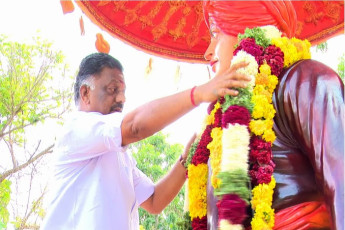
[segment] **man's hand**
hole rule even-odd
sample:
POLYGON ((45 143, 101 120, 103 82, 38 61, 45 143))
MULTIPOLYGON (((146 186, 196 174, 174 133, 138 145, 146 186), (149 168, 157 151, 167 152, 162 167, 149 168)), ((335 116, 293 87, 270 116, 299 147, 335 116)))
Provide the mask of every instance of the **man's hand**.
POLYGON ((246 88, 252 77, 237 72, 238 69, 245 67, 249 64, 245 62, 240 63, 236 64, 231 67, 226 71, 220 75, 216 76, 208 82, 202 85, 197 87, 194 92, 195 104, 199 104, 202 102, 212 102, 216 100, 220 97, 227 95, 236 96, 238 95, 238 91, 233 88, 246 88))

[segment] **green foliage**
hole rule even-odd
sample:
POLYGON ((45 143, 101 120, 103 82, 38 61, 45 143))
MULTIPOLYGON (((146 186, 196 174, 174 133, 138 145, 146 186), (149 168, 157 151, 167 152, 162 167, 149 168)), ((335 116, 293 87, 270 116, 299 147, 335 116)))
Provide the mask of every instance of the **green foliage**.
POLYGON ((251 191, 249 190, 248 185, 248 184, 250 180, 246 170, 241 169, 237 169, 231 172, 220 172, 217 176, 217 177, 222 183, 219 188, 214 189, 214 193, 217 197, 222 196, 226 194, 237 194, 248 204, 249 204, 250 196, 251 191))
POLYGON ((185 211, 184 216, 181 221, 177 223, 178 228, 182 230, 192 230, 192 226, 191 219, 189 212, 186 212, 185 211))
POLYGON ((67 66, 64 62, 64 57, 61 51, 52 51, 52 44, 46 41, 42 41, 39 37, 33 39, 33 44, 22 44, 17 42, 7 41, 5 37, 0 35, 0 136, 0 140, 10 133, 12 137, 12 141, 20 146, 23 142, 23 137, 24 127, 30 126, 43 121, 48 117, 58 117, 59 115, 56 109, 62 105, 70 102, 71 96, 71 89, 62 89, 57 85, 66 80, 64 75, 67 66))
POLYGON ((198 145, 200 141, 200 138, 196 138, 194 142, 192 144, 189 150, 188 156, 186 160, 186 164, 185 164, 187 168, 188 168, 188 167, 191 163, 192 162, 192 158, 194 155, 198 145))
POLYGON ((7 209, 7 206, 10 200, 10 195, 11 191, 10 187, 11 183, 10 181, 5 179, 0 184, 0 229, 6 229, 8 221, 9 221, 9 213, 7 209))
POLYGON ((227 111, 228 108, 233 105, 237 105, 242 106, 248 108, 249 112, 251 113, 253 109, 253 103, 251 102, 252 92, 250 92, 248 88, 236 88, 236 90, 240 93, 238 94, 242 96, 236 96, 226 95, 224 104, 222 106, 222 110, 223 112, 227 111))
MULTIPOLYGON (((16 200, 9 200, 9 194, 2 191, 3 187, 3 183, 10 183, 5 179, 12 175, 21 171, 35 163, 34 167, 37 167, 36 161, 50 151, 44 151, 46 148, 44 141, 46 134, 44 131, 40 136, 34 137, 39 140, 38 144, 32 143, 30 138, 24 134, 27 128, 51 119, 60 119, 62 114, 70 110, 72 89, 73 85, 72 80, 72 75, 68 76, 69 70, 68 66, 65 62, 62 52, 53 50, 52 42, 44 41, 38 37, 33 38, 30 43, 21 43, 13 41, 9 41, 4 35, 0 35, 0 145, 8 147, 8 151, 1 151, 1 157, 9 157, 12 161, 13 167, 6 166, 1 168, 4 170, 0 172, 1 191, 0 218, 0 229, 7 225, 8 221, 13 222, 15 226, 22 228, 30 222, 34 214, 38 217, 42 217, 44 214, 40 201, 33 202, 30 196, 31 186, 31 182, 28 188, 29 192, 25 194, 20 194, 21 197, 16 200), (5 206, 10 202, 16 220, 8 220, 9 216, 5 206), (15 215, 23 215, 18 211, 22 207, 26 207, 28 211, 24 217, 15 215), (33 151, 29 148, 33 146, 37 146, 33 151), (5 199, 8 199, 7 203, 3 203, 5 199)), ((20 189, 15 185, 13 194, 20 189)), ((17 180, 16 177, 10 177, 13 183, 17 180)), ((52 130, 45 130, 48 132, 55 132, 52 130)))
POLYGON ((16 220, 12 222, 12 223, 16 230, 17 229, 20 227, 23 220, 19 217, 18 216, 14 219, 16 220))
MULTIPOLYGON (((139 142, 133 144, 128 148, 132 151, 133 155, 137 162, 137 167, 155 182, 156 182, 164 176, 176 162, 183 150, 183 146, 179 144, 171 145, 167 143, 165 134, 158 133, 139 142)), ((184 195, 184 189, 182 189, 172 202, 168 205, 160 215, 154 215, 150 214, 143 209, 139 209, 140 224, 147 230, 156 230, 160 229, 165 230, 175 230, 180 229, 175 223, 181 222, 183 218, 181 214, 183 213, 184 195)))
POLYGON ((238 41, 240 41, 246 38, 254 38, 256 42, 256 44, 265 48, 268 46, 269 46, 270 42, 271 42, 270 39, 266 38, 265 32, 262 28, 258 27, 250 29, 249 28, 245 29, 245 33, 243 34, 239 34, 238 37, 238 41))
POLYGON ((337 71, 339 75, 343 82, 344 82, 345 78, 344 68, 345 54, 344 52, 343 54, 340 58, 337 68, 337 71))
POLYGON ((328 43, 326 42, 322 43, 321 43, 316 46, 316 51, 319 51, 323 53, 326 53, 328 49, 328 43))
POLYGON ((43 219, 45 216, 46 212, 43 208, 43 206, 42 199, 39 199, 32 202, 32 208, 33 212, 43 219))
MULTIPOLYGON (((22 217, 18 216, 16 216, 14 221, 11 221, 11 222, 15 228, 16 229, 38 229, 39 227, 40 226, 35 223, 29 223, 28 218, 29 216, 22 217)), ((33 201, 31 205, 31 208, 30 213, 34 213, 42 219, 43 219, 45 215, 45 211, 42 207, 42 200, 43 196, 42 196, 36 200, 33 201)))

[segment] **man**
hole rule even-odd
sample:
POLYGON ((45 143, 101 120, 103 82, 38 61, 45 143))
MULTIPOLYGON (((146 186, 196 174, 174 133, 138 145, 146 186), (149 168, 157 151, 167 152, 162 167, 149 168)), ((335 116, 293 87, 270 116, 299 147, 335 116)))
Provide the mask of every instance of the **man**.
MULTIPOLYGON (((75 85, 75 102, 78 109, 66 122, 59 136, 54 153, 55 161, 55 167, 52 198, 42 229, 121 229, 139 229, 138 209, 139 205, 150 213, 158 214, 168 205, 177 194, 184 183, 186 170, 182 164, 178 161, 168 174, 156 185, 137 168, 134 159, 126 153, 126 146, 149 136, 160 130, 203 102, 211 102, 224 95, 235 95, 239 93, 232 87, 245 87, 250 77, 236 73, 236 69, 243 67, 244 63, 228 70, 223 74, 215 77, 207 83, 179 93, 150 102, 140 107, 124 116, 120 114, 125 100, 125 83, 122 66, 118 61, 109 55, 102 53, 96 53, 88 56, 81 62, 75 85)), ((186 157, 189 151, 185 150, 180 159, 181 163, 186 157)))

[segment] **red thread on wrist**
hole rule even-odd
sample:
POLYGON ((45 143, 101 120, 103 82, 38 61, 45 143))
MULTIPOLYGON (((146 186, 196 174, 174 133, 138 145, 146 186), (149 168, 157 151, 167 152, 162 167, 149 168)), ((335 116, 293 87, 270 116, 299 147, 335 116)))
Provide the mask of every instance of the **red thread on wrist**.
POLYGON ((191 90, 190 97, 191 102, 193 106, 196 106, 194 99, 194 91, 196 87, 195 85, 191 90))

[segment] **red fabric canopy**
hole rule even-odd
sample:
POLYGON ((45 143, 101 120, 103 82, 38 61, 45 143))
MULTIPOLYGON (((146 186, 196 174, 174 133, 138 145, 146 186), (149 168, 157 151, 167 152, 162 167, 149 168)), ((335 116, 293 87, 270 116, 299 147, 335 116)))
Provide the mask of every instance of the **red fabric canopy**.
MULTIPOLYGON (((78 5, 89 18, 101 28, 105 30, 115 37, 120 39, 129 44, 148 53, 180 61, 195 62, 204 62, 203 55, 209 43, 210 37, 204 18, 202 7, 202 1, 76 1, 78 5)), ((344 1, 292 1, 297 13, 298 20, 296 37, 303 39, 307 39, 313 44, 318 44, 344 31, 344 1)))

